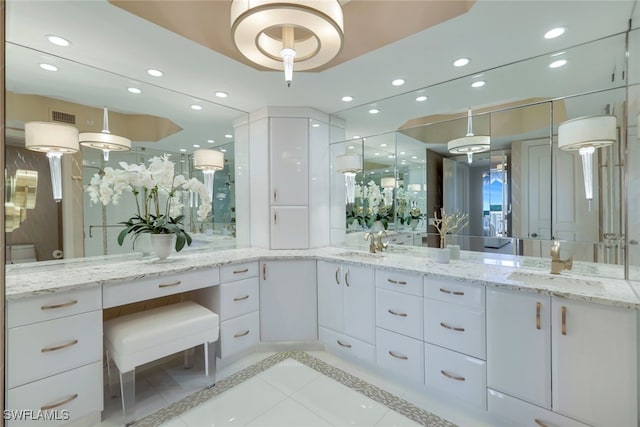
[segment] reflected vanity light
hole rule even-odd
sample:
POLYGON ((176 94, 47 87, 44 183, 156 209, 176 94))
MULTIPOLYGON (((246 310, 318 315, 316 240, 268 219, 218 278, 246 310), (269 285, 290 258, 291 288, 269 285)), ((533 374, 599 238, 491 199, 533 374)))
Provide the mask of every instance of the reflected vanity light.
POLYGON ((490 148, 490 136, 474 136, 472 129, 472 113, 470 108, 467 115, 467 132, 466 136, 452 140, 448 142, 448 152, 455 154, 466 154, 467 156, 468 163, 471 164, 473 159, 473 154, 488 151, 490 148))
POLYGON ((32 151, 45 152, 49 160, 53 195, 55 201, 60 202, 62 198, 61 158, 64 153, 76 153, 79 149, 78 129, 73 126, 54 122, 29 122, 25 124, 25 147, 32 151))
POLYGON ((355 177, 357 173, 362 171, 362 159, 360 154, 352 153, 344 153, 336 157, 336 172, 344 174, 345 179, 346 197, 346 204, 354 203, 355 199, 355 177))
POLYGON ((108 110, 105 106, 103 110, 103 128, 100 133, 92 132, 84 132, 79 134, 79 141, 80 145, 92 148, 103 150, 103 156, 105 161, 109 161, 109 155, 110 151, 127 151, 131 149, 131 140, 127 138, 111 134, 109 129, 108 110))
POLYGON ((215 172, 224 169, 224 153, 216 150, 201 149, 199 150, 195 150, 193 156, 193 162, 194 168, 203 171, 204 182, 211 200, 213 200, 213 194, 214 176, 215 172))
POLYGON ((591 209, 591 204, 593 197, 593 162, 592 157, 595 149, 611 145, 616 141, 616 136, 617 120, 615 116, 609 115, 602 116, 590 116, 578 118, 560 123, 558 130, 558 148, 565 151, 578 151, 582 159, 584 183, 585 187, 585 195, 588 202, 589 212, 591 209))
POLYGON ((396 184, 396 181, 394 177, 385 177, 381 178, 381 187, 384 188, 395 188, 396 184))

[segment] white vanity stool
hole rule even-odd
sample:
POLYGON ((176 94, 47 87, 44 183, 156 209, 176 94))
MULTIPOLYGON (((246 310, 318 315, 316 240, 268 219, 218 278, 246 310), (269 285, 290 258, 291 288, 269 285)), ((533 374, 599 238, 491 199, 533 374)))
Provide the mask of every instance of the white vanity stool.
POLYGON ((187 301, 127 315, 107 321, 103 325, 105 342, 109 383, 111 389, 110 359, 114 361, 119 371, 123 413, 127 419, 135 413, 135 368, 144 364, 181 351, 190 349, 200 344, 204 344, 205 375, 211 378, 211 385, 215 384, 215 367, 216 359, 215 344, 219 336, 219 315, 192 301, 187 301))

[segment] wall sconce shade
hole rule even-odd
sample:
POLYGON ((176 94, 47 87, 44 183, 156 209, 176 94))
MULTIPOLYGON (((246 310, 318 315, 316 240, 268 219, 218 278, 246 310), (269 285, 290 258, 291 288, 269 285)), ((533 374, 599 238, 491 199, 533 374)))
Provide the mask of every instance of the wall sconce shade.
POLYGON ((231 30, 234 43, 237 49, 249 60, 268 69, 285 70, 285 80, 290 87, 294 64, 298 70, 309 70, 322 66, 334 58, 341 50, 344 34, 342 9, 338 0, 301 0, 293 1, 271 0, 233 0, 231 7, 231 30))
POLYGON ((472 129, 472 117, 471 110, 469 108, 467 118, 467 132, 466 136, 452 140, 448 142, 448 151, 453 154, 466 154, 469 165, 472 163, 473 154, 488 151, 490 148, 490 136, 474 136, 472 129))
POLYGON ((45 152, 49 159, 52 185, 53 195, 55 201, 60 203, 62 196, 61 155, 67 153, 74 153, 79 150, 78 135, 78 129, 72 126, 64 124, 52 122, 27 122, 25 125, 25 147, 31 151, 45 152))
POLYGON ((561 123, 558 128, 558 148, 565 151, 578 151, 582 159, 584 183, 585 187, 585 196, 588 201, 590 210, 593 197, 593 165, 592 156, 596 149, 613 144, 616 140, 617 120, 615 116, 608 115, 604 116, 591 116, 574 119, 561 123))
POLYGON ((193 158, 193 167, 204 172, 203 173, 204 183, 207 189, 210 199, 213 200, 213 194, 214 176, 215 172, 224 169, 224 153, 216 150, 203 149, 194 151, 193 158))
POLYGON ((89 132, 84 132, 79 134, 79 141, 80 145, 102 150, 105 162, 109 160, 109 155, 110 151, 128 151, 131 147, 131 140, 127 138, 111 134, 109 130, 108 113, 108 109, 104 107, 103 114, 103 129, 101 133, 89 132))
POLYGON ((362 159, 360 154, 350 153, 347 153, 336 156, 336 171, 344 174, 345 179, 346 197, 346 204, 354 203, 355 199, 355 178, 356 174, 362 171, 362 159))
POLYGON ((394 177, 385 177, 381 178, 381 187, 384 188, 394 188, 396 185, 396 181, 394 177))

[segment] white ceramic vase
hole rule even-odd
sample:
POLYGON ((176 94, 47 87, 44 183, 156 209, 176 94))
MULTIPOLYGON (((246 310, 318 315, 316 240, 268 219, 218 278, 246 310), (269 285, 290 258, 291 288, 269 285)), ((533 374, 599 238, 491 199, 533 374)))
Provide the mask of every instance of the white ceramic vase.
POLYGON ((439 248, 435 249, 434 261, 438 263, 442 263, 445 264, 449 263, 450 257, 450 252, 449 248, 439 248))
POLYGON ((151 244, 151 248, 153 253, 161 260, 166 259, 170 254, 175 245, 176 238, 176 234, 150 234, 151 244))

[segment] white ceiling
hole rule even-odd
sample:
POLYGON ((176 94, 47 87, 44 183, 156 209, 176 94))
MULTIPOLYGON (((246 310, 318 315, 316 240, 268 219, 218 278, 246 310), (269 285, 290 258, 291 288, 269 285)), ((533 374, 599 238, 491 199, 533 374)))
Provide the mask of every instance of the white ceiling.
MULTIPOLYGON (((212 136, 218 145, 227 141, 223 135, 232 131, 232 120, 264 106, 306 106, 347 118, 347 138, 357 133, 366 136, 396 129, 408 119, 433 114, 448 114, 510 100, 536 96, 557 97, 598 81, 603 85, 614 69, 621 70, 623 47, 617 40, 604 41, 596 58, 586 47, 573 49, 576 55, 564 70, 548 70, 549 55, 582 43, 625 31, 636 0, 537 0, 479 1, 468 13, 322 72, 316 73, 295 72, 292 88, 287 88, 281 72, 257 71, 111 5, 105 0, 8 0, 6 4, 6 28, 7 52, 6 85, 8 90, 49 96, 100 108, 106 106, 115 111, 160 115, 171 119, 186 130, 179 135, 155 144, 157 148, 172 151, 182 147, 192 150, 192 143, 212 136), (532 57, 539 58, 488 73, 487 85, 478 91, 468 87, 469 78, 476 73, 532 57), (48 33, 71 39, 72 46, 64 48, 52 45, 44 38, 48 33), (559 39, 544 40, 544 31, 556 26, 565 26, 569 30, 559 39), (416 106, 414 91, 455 79, 459 80, 427 89, 429 100, 416 106), (58 73, 47 73, 37 67, 45 59, 60 66, 58 73), (470 66, 457 69, 450 63, 461 55, 472 59, 470 66), (372 103, 387 98, 392 98, 378 103, 382 112, 373 119, 366 112, 372 103), (166 73, 160 79, 145 74, 147 68, 157 68, 166 73), (143 95, 133 96, 125 91, 131 84, 143 88, 143 95), (205 107, 200 113, 190 110, 188 106, 196 101, 205 107), (396 78, 406 79, 405 86, 393 87, 390 82, 396 78), (213 94, 220 89, 230 96, 222 101, 213 94), (356 99, 348 104, 341 101, 343 95, 351 95, 356 99)), ((391 25, 403 25, 389 17, 391 25)))

